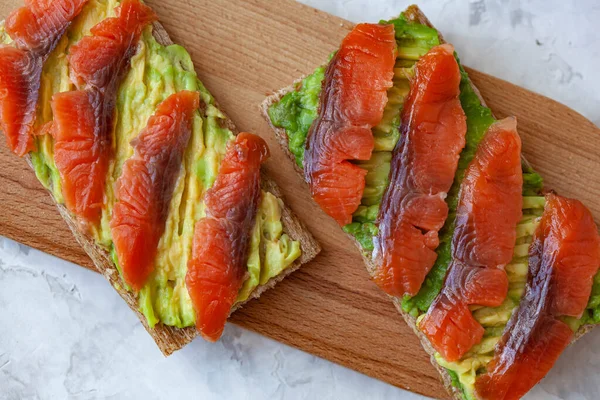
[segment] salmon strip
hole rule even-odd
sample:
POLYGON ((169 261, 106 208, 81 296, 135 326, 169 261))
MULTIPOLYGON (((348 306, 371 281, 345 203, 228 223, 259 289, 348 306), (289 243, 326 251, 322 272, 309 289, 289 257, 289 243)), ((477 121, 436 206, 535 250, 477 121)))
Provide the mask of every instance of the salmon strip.
POLYGON ((29 50, 41 56, 46 56, 54 49, 72 21, 81 11, 88 0, 25 0, 25 6, 15 10, 8 16, 5 22, 5 27, 6 31, 11 37, 18 48, 25 50, 29 50))
POLYGON ((393 84, 394 67, 397 51, 393 25, 367 24, 358 24, 346 37, 327 68, 317 117, 309 130, 304 158, 304 172, 314 200, 320 205, 322 209, 341 225, 346 225, 352 221, 352 214, 358 208, 364 191, 366 171, 349 161, 354 160, 369 160, 375 143, 370 129, 381 121, 387 100, 387 91, 393 84))
POLYGON ((459 99, 461 75, 452 45, 444 44, 433 48, 418 61, 415 67, 415 75, 411 82, 411 87, 401 114, 401 137, 392 154, 390 182, 381 202, 378 219, 379 231, 375 241, 374 259, 376 267, 373 279, 382 290, 393 296, 416 295, 437 257, 435 250, 439 244, 438 233, 447 219, 448 209, 445 198, 453 183, 461 151, 465 147, 466 118, 459 99))
POLYGON ((51 104, 54 117, 52 132, 55 141, 54 148, 54 159, 61 178, 63 195, 66 207, 82 221, 95 224, 99 221, 103 204, 105 180, 109 161, 107 155, 110 151, 110 139, 103 131, 103 126, 97 124, 97 104, 101 102, 98 92, 76 91, 58 93, 53 96, 51 104), (103 140, 97 139, 104 136, 103 140))
POLYGON ((137 291, 141 289, 154 268, 154 262, 159 241, 164 231, 170 203, 178 174, 181 168, 184 151, 191 136, 193 116, 199 106, 199 92, 183 91, 170 96, 159 105, 154 115, 150 117, 147 126, 132 143, 135 154, 124 163, 121 175, 116 182, 116 195, 117 201, 114 206, 110 224, 112 237, 124 280, 132 288, 137 291))
POLYGON ((69 58, 72 74, 80 90, 55 94, 52 100, 55 139, 54 152, 55 163, 60 175, 66 207, 78 217, 83 225, 98 225, 104 200, 105 183, 111 152, 111 135, 114 125, 116 96, 119 85, 129 69, 130 61, 135 52, 143 28, 157 18, 153 11, 138 0, 124 0, 117 9, 117 17, 107 18, 92 28, 92 36, 86 36, 71 48, 69 58))
POLYGON ((54 49, 72 21, 81 11, 87 0, 25 0, 26 6, 13 11, 6 19, 4 27, 13 40, 15 47, 7 45, 0 45, 0 125, 7 139, 7 145, 17 156, 22 156, 34 149, 33 137, 43 64, 54 49))
POLYGON ((69 61, 72 71, 72 78, 79 88, 84 86, 94 88, 102 92, 107 96, 114 95, 122 79, 129 69, 129 61, 136 52, 138 43, 143 29, 149 24, 157 20, 156 14, 147 6, 138 0, 124 0, 116 10, 117 17, 105 19, 91 28, 91 36, 87 36, 71 47, 69 61))
POLYGON ((507 118, 492 125, 479 145, 475 156, 468 168, 461 186, 452 245, 452 260, 441 292, 434 301, 419 326, 436 350, 448 361, 455 361, 459 359, 483 338, 484 329, 474 318, 468 306, 473 305, 492 307, 500 306, 506 297, 508 289, 508 279, 503 267, 512 260, 516 238, 516 227, 522 216, 522 193, 521 142, 516 129, 516 118, 507 118))
POLYGON ((42 58, 28 51, 8 46, 1 46, 0 51, 0 116, 1 126, 6 138, 9 149, 19 156, 23 156, 34 148, 33 136, 34 126, 36 119, 36 110, 39 94, 42 65, 42 58))
POLYGON ((573 330, 559 318, 563 316, 580 317, 585 310, 592 289, 593 279, 600 266, 600 237, 591 213, 581 202, 552 194, 546 196, 545 209, 529 250, 529 275, 524 295, 519 307, 509 321, 492 360, 488 365, 486 373, 477 378, 475 385, 477 395, 483 400, 508 400, 519 399, 544 377, 573 338, 573 330))
POLYGON ((260 182, 260 166, 270 155, 265 141, 256 135, 241 132, 229 146, 222 162, 214 185, 207 191, 204 199, 206 216, 196 223, 191 258, 188 264, 186 283, 195 310, 197 329, 206 340, 215 341, 219 339, 239 291, 247 274, 247 261, 250 237, 261 195, 260 182))

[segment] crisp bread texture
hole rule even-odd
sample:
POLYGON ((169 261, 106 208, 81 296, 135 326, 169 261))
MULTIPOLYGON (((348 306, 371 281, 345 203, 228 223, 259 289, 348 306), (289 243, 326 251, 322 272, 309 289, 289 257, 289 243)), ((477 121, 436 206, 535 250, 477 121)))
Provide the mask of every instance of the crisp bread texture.
MULTIPOLYGON (((434 356, 436 352, 427 338, 417 327, 416 318, 403 311, 401 305, 402 299, 397 297, 389 296, 398 311, 420 340, 421 344, 424 349, 430 356, 431 363, 439 373, 444 386, 454 399, 458 400, 462 400, 463 396, 460 389, 452 385, 452 379, 447 370, 437 363, 434 356)), ((294 156, 289 150, 287 133, 284 129, 274 126, 268 114, 268 109, 274 104, 280 101, 283 96, 290 92, 295 90, 305 77, 302 77, 293 82, 290 86, 286 87, 275 92, 264 100, 260 107, 261 112, 275 133, 278 141, 287 155, 293 163, 297 172, 304 178, 304 172, 297 164, 294 156)), ((408 21, 413 21, 434 28, 434 27, 419 8, 415 5, 410 5, 404 13, 408 21)), ((352 235, 348 234, 348 236, 355 244, 359 249, 362 255, 367 269, 371 276, 375 270, 375 265, 370 254, 365 253, 360 245, 352 235)), ((573 343, 591 330, 596 325, 590 324, 581 326, 575 334, 572 343, 573 343)), ((487 106, 479 91, 471 81, 471 86, 481 102, 482 106, 487 106)), ((530 166, 529 162, 522 156, 523 165, 530 166)), ((443 36, 438 32, 441 43, 445 43, 443 36)))
MULTIPOLYGON (((195 326, 184 328, 172 327, 159 323, 153 328, 149 327, 146 318, 140 311, 136 295, 125 289, 117 268, 106 250, 96 244, 93 238, 79 229, 77 221, 65 207, 53 198, 61 215, 66 222, 78 242, 90 257, 96 268, 110 283, 136 314, 163 354, 167 356, 180 349, 191 341, 199 334, 195 326)), ((296 261, 277 276, 272 278, 264 285, 260 285, 252 292, 247 300, 237 304, 232 308, 231 313, 240 308, 252 299, 257 298, 267 290, 273 287, 287 276, 315 257, 320 251, 320 246, 304 225, 290 209, 283 202, 282 213, 282 219, 283 231, 292 239, 300 242, 301 250, 301 255, 296 261)), ((156 22, 153 26, 153 34, 158 43, 167 46, 173 44, 168 34, 161 24, 156 22)), ((281 191, 272 179, 263 172, 261 176, 261 188, 282 199, 281 191)), ((224 126, 237 135, 239 132, 229 117, 225 116, 224 126)), ((29 155, 25 158, 33 170, 33 165, 29 155)), ((202 104, 199 111, 202 111, 202 104)))

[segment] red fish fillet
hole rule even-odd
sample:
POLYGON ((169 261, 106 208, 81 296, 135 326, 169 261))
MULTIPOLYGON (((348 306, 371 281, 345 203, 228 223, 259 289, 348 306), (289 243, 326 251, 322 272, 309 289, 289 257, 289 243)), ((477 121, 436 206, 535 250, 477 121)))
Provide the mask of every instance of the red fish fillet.
POLYGON ((85 91, 60 92, 53 96, 51 105, 54 117, 52 132, 54 136, 54 160, 61 177, 62 189, 66 207, 82 221, 97 224, 100 218, 103 202, 106 174, 108 167, 108 154, 110 150, 110 139, 108 135, 102 135, 102 127, 97 124, 97 105, 100 101, 99 94, 85 91), (100 136, 105 139, 99 140, 100 136))
POLYGON ((359 206, 364 189, 366 171, 350 162, 352 160, 369 160, 375 143, 370 129, 381 121, 387 100, 387 91, 393 84, 394 66, 397 52, 393 25, 367 24, 358 24, 346 37, 327 68, 320 100, 319 112, 309 131, 304 159, 304 172, 314 200, 342 226, 351 222, 353 213, 359 206))
POLYGON ((114 122, 116 95, 120 82, 128 70, 131 57, 135 52, 142 29, 156 17, 150 8, 135 0, 125 0, 117 10, 117 17, 106 19, 92 28, 93 36, 86 36, 71 48, 69 59, 72 72, 77 78, 79 91, 59 93, 53 96, 52 104, 55 124, 55 162, 60 175, 66 207, 78 217, 82 223, 94 225, 98 223, 103 202, 105 181, 111 150, 111 134, 114 122))
POLYGON ((525 293, 518 309, 511 318, 485 374, 477 378, 475 385, 477 395, 483 400, 508 400, 519 399, 547 374, 563 351, 572 340, 573 331, 557 317, 566 316, 580 317, 585 310, 591 291, 594 277, 600 266, 600 237, 591 214, 581 202, 551 194, 546 197, 545 210, 529 251, 529 274, 525 293))
POLYGON ((452 45, 445 44, 433 48, 417 62, 410 90, 401 115, 402 127, 401 138, 393 152, 389 187, 383 197, 378 218, 379 232, 375 242, 374 260, 377 267, 373 279, 383 291, 391 295, 400 297, 406 295, 415 296, 437 257, 435 250, 439 244, 438 232, 444 224, 448 214, 448 207, 444 199, 454 180, 460 154, 465 144, 466 118, 459 99, 461 75, 452 45))
POLYGON ((117 201, 114 206, 110 223, 112 238, 125 282, 136 291, 142 288, 153 269, 158 243, 164 231, 169 207, 184 151, 191 135, 193 115, 199 106, 199 93, 190 91, 183 91, 170 96, 159 105, 154 115, 150 118, 146 127, 132 143, 135 154, 124 163, 121 175, 116 183, 116 195, 117 201))
POLYGON ((145 5, 138 0, 124 0, 117 9, 118 17, 105 19, 91 29, 92 36, 86 36, 71 48, 69 60, 72 71, 72 78, 80 88, 84 86, 96 88, 108 94, 117 89, 122 77, 128 70, 129 60, 136 52, 139 39, 144 28, 158 18, 151 8, 145 5))
POLYGON ((87 0, 25 0, 26 6, 15 10, 8 16, 5 23, 6 31, 14 41, 18 48, 30 50, 39 55, 46 55, 53 50, 73 19, 80 13, 87 0))
POLYGON ((207 192, 205 196, 206 217, 196 223, 191 257, 186 276, 186 284, 196 312, 196 325, 198 330, 206 340, 215 341, 221 336, 227 319, 247 273, 246 265, 250 234, 253 227, 261 192, 260 185, 260 166, 268 157, 269 153, 267 145, 260 137, 247 133, 240 133, 230 145, 220 167, 215 183, 207 192))
POLYGON ((26 6, 13 11, 5 21, 6 32, 10 35, 16 46, 0 45, 0 125, 7 139, 8 146, 16 155, 23 156, 33 149, 33 137, 37 103, 39 95, 42 67, 45 61, 65 32, 70 23, 80 12, 87 0, 26 0, 26 6))
POLYGON ((492 307, 499 306, 505 299, 508 289, 508 279, 503 267, 512 260, 516 238, 516 226, 522 216, 522 192, 521 143, 514 118, 507 118, 492 125, 479 145, 475 157, 467 169, 460 191, 456 219, 456 227, 453 235, 452 252, 453 259, 448 271, 442 291, 434 301, 419 326, 439 353, 448 361, 456 361, 482 339, 484 329, 472 316, 469 305, 478 305, 492 307))
POLYGON ((40 85, 40 76, 42 68, 42 59, 27 51, 8 46, 0 46, 0 117, 2 129, 6 137, 8 146, 17 156, 23 156, 33 149, 33 128, 36 118, 36 109, 40 85))

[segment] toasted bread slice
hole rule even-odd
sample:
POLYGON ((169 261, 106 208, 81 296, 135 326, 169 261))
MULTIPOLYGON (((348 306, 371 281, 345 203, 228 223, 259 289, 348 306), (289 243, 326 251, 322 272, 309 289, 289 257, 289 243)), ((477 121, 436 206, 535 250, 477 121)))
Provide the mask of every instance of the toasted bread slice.
MULTIPOLYGON (((157 324, 154 328, 150 328, 144 315, 140 312, 138 302, 135 294, 125 289, 116 267, 106 250, 96 244, 93 238, 79 229, 76 220, 65 207, 54 199, 60 213, 79 243, 90 257, 98 271, 102 273, 129 306, 137 315, 162 352, 166 356, 181 348, 193 340, 198 333, 195 327, 180 328, 168 326, 161 323, 157 324)), ((282 219, 283 231, 293 240, 300 242, 301 255, 296 261, 277 276, 272 278, 263 285, 257 286, 246 301, 236 304, 231 312, 240 308, 253 298, 257 298, 267 290, 273 287, 287 276, 312 259, 320 252, 320 246, 304 225, 284 203, 282 210, 282 219)), ((169 36, 160 23, 153 23, 153 34, 158 43, 167 46, 173 44, 169 36)), ((282 194, 276 183, 264 173, 261 176, 261 187, 266 191, 281 199, 282 194)), ((239 133, 232 121, 226 115, 225 126, 235 134, 239 133)), ((26 160, 33 170, 31 157, 27 155, 26 160)))
MULTIPOLYGON (((452 379, 447 370, 437 363, 434 357, 436 352, 425 335, 417 328, 416 318, 410 315, 402 310, 402 299, 397 297, 390 296, 397 310, 419 338, 422 346, 429 355, 432 365, 436 368, 445 387, 455 400, 463 400, 463 396, 460 389, 452 385, 452 379)), ((268 109, 274 104, 280 101, 283 96, 294 90, 305 77, 301 77, 293 82, 290 86, 280 89, 265 99, 260 107, 262 115, 267 121, 275 133, 276 138, 295 167, 296 171, 304 181, 304 172, 296 163, 294 155, 289 150, 287 133, 283 128, 279 128, 273 125, 268 114, 268 109)), ((434 28, 431 23, 416 5, 412 5, 406 9, 404 13, 407 19, 434 28)), ((371 276, 375 270, 375 265, 370 255, 363 252, 361 246, 352 235, 348 234, 348 236, 361 251, 366 267, 371 276)), ((588 324, 580 327, 578 331, 574 334, 573 343, 592 329, 596 325, 588 324)), ((471 86, 481 102, 482 106, 487 106, 478 89, 477 89, 471 81, 471 86)), ((530 165, 526 159, 522 157, 523 164, 530 165)), ((441 43, 444 43, 444 39, 438 31, 441 43)))

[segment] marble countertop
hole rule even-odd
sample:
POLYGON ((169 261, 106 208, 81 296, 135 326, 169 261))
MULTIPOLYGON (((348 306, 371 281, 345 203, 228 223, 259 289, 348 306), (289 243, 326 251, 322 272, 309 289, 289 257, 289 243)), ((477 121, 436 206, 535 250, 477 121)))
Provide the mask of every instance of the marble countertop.
MULTIPOLYGON (((4 238, 0 237, 0 399, 161 399, 165 398, 240 399, 388 399, 419 399, 423 398, 229 324, 220 343, 210 344, 197 340, 169 358, 164 358, 132 312, 101 276, 4 238)), ((596 0, 581 0, 577 2, 551 1, 485 0, 469 1, 447 0, 425 0, 418 3, 433 22, 455 46, 465 64, 553 98, 573 108, 600 125, 600 34, 596 26, 600 16, 600 3, 596 0)), ((565 352, 547 378, 528 395, 527 399, 600 399, 600 334, 599 330, 585 337, 565 352)), ((409 4, 405 1, 385 0, 301 0, 307 4, 353 21, 375 21, 395 15, 409 4)))

